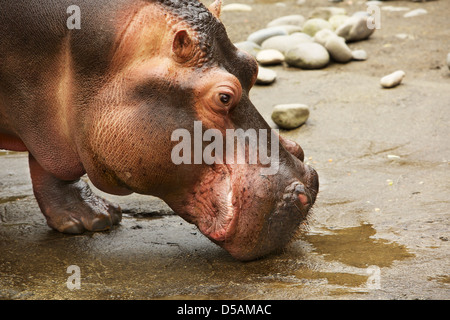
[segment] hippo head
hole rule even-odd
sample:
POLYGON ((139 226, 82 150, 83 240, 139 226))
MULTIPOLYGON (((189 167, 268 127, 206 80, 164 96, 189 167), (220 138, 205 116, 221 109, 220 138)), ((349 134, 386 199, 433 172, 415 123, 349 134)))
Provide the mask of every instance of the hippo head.
POLYGON ((78 145, 84 166, 93 183, 99 188, 113 194, 141 193, 160 197, 179 215, 187 221, 195 224, 203 234, 239 260, 252 260, 284 247, 293 237, 306 218, 318 192, 318 177, 315 171, 303 162, 303 150, 296 143, 276 135, 249 100, 249 91, 255 82, 258 68, 257 64, 251 56, 235 47, 228 38, 224 26, 219 20, 220 2, 214 2, 208 10, 199 2, 188 0, 164 0, 150 3, 135 12, 131 19, 117 27, 122 29, 112 56, 111 75, 92 102, 93 107, 83 111, 83 132, 80 136, 78 145), (244 132, 248 137, 239 144, 237 132, 244 132), (230 134, 236 134, 228 142, 235 141, 232 151, 227 140, 230 134), (256 133, 256 140, 250 138, 250 133, 256 133), (271 161, 262 161, 264 153, 271 161))

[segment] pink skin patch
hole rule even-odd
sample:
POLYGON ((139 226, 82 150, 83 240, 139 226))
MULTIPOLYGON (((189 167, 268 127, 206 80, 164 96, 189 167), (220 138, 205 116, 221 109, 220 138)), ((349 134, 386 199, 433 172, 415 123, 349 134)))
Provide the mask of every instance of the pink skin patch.
POLYGON ((307 196, 304 194, 300 194, 299 193, 298 198, 302 204, 303 206, 307 207, 309 205, 309 201, 307 196))

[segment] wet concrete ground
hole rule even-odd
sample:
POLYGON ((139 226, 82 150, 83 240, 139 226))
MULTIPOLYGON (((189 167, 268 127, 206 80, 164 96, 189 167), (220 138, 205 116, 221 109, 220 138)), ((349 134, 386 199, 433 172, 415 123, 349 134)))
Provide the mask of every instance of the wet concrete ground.
MULTIPOLYGON (((450 146, 450 72, 445 65, 445 58, 450 49, 448 39, 450 2, 442 0, 424 3, 393 1, 389 5, 428 9, 428 13, 413 22, 402 18, 403 12, 382 12, 382 27, 368 41, 352 44, 352 48, 364 48, 370 56, 367 61, 331 65, 324 70, 304 71, 280 66, 272 68, 279 74, 276 83, 267 87, 254 87, 251 95, 253 102, 270 123, 270 110, 275 104, 296 102, 308 104, 311 110, 309 121, 298 129, 280 133, 299 142, 305 151, 307 160, 319 172, 321 188, 308 229, 284 251, 261 260, 245 263, 238 262, 208 240, 194 227, 175 215, 158 199, 136 195, 108 198, 121 205, 125 213, 121 225, 106 232, 71 236, 58 233, 49 229, 32 195, 26 154, 1 152, 0 157, 0 298, 7 299, 450 299, 450 212, 450 146), (390 90, 380 89, 380 77, 402 68, 407 74, 402 85, 390 90), (67 267, 78 265, 81 272, 80 290, 69 290, 67 267), (400 40, 394 36, 398 33, 410 33, 415 40, 400 40)), ((310 3, 300 7, 289 1, 284 8, 266 1, 252 4, 254 11, 247 13, 223 13, 223 20, 233 41, 239 41, 274 18, 294 12, 307 15, 313 7, 310 3)), ((364 7, 345 3, 340 5, 352 13, 364 7)), ((328 1, 313 1, 318 6, 330 5, 328 1)))

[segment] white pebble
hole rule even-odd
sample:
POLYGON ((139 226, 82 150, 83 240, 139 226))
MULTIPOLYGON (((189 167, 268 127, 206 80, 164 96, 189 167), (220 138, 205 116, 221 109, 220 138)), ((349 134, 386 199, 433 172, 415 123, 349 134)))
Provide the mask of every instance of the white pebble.
POLYGON ((261 47, 255 43, 253 42, 247 41, 243 41, 233 44, 239 49, 245 51, 251 55, 256 58, 257 53, 261 50, 261 47))
POLYGON ((259 84, 263 84, 265 85, 273 83, 276 79, 277 75, 275 71, 266 68, 260 67, 259 68, 256 83, 259 84))
POLYGON ((282 63, 285 59, 283 54, 279 51, 274 49, 262 49, 256 56, 256 60, 262 65, 273 65, 282 63))
POLYGON ((405 72, 401 70, 398 70, 388 75, 383 77, 380 81, 381 86, 385 88, 391 88, 396 86, 399 85, 405 76, 405 72))
POLYGON ((338 29, 341 25, 345 23, 350 17, 346 15, 335 15, 329 18, 331 19, 328 20, 332 26, 334 30, 338 29))
POLYGON ((326 20, 329 20, 331 16, 340 15, 346 15, 347 13, 345 9, 344 8, 332 7, 317 7, 311 12, 309 17, 310 19, 314 18, 318 18, 326 20))
POLYGON ((305 23, 305 18, 301 15, 288 15, 290 16, 286 16, 280 17, 271 21, 267 24, 267 27, 279 26, 286 25, 290 25, 301 26, 305 23))
POLYGON ((290 35, 278 36, 272 37, 264 41, 261 46, 264 49, 275 49, 279 51, 284 54, 290 49, 301 43, 308 42, 312 42, 312 38, 305 34, 301 33, 295 33, 290 35))
POLYGON ((325 47, 330 55, 334 61, 342 63, 345 63, 349 61, 353 58, 352 52, 347 45, 344 38, 336 36, 330 36, 326 42, 325 47))
POLYGON ((344 38, 349 42, 354 41, 358 41, 367 39, 375 30, 375 28, 369 28, 367 21, 369 17, 363 16, 353 16, 348 19, 336 30, 336 34, 344 38))
POLYGON ((284 27, 280 26, 273 26, 275 27, 271 27, 258 30, 252 33, 248 36, 247 41, 250 41, 255 43, 259 45, 261 45, 265 40, 275 36, 282 35, 288 35, 288 33, 284 27))
POLYGON ((421 9, 416 9, 409 12, 403 15, 403 17, 407 18, 412 17, 418 16, 420 15, 427 14, 427 10, 423 9, 419 8, 421 9))
POLYGON ((334 31, 327 29, 323 29, 319 31, 314 35, 314 40, 315 42, 321 44, 319 45, 325 46, 325 45, 327 41, 330 37, 337 37, 337 36, 334 32, 334 31))
POLYGON ((333 30, 333 28, 331 24, 326 20, 318 18, 313 18, 306 21, 303 26, 303 32, 311 36, 312 38, 318 30, 326 29, 333 30))
POLYGON ((252 7, 248 5, 244 4, 236 3, 230 3, 232 4, 228 4, 222 7, 221 11, 223 12, 230 11, 235 11, 233 12, 239 11, 243 11, 245 12, 252 11, 252 7))
POLYGON ((311 42, 312 43, 305 42, 307 43, 301 43, 286 52, 285 57, 285 61, 291 66, 300 68, 305 69, 319 69, 325 67, 329 62, 330 57, 328 51, 324 47, 317 43, 311 42))
POLYGON ((359 49, 360 50, 356 50, 352 51, 352 54, 353 60, 362 61, 367 60, 368 57, 366 52, 365 50, 359 49))
POLYGON ((410 10, 409 8, 405 7, 386 6, 383 6, 381 9, 385 11, 396 12, 402 11, 406 11, 410 10))
POLYGON ((384 4, 383 3, 382 1, 370 0, 366 2, 366 5, 375 5, 379 6, 384 4))
POLYGON ((414 40, 414 36, 412 35, 407 34, 403 33, 400 33, 395 35, 396 37, 397 38, 402 40, 411 39, 409 40, 414 40))
POLYGON ((283 105, 278 105, 274 107, 271 117, 274 122, 281 128, 286 129, 292 129, 296 128, 300 126, 306 122, 309 116, 310 112, 308 106, 301 104, 281 104, 283 105))

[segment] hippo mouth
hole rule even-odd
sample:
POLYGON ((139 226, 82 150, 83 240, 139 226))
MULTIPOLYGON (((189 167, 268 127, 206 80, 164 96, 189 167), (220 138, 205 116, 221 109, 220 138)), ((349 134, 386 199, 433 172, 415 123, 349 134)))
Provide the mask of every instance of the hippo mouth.
POLYGON ((306 186, 295 177, 283 183, 287 186, 282 189, 278 180, 274 181, 255 173, 246 175, 242 173, 250 171, 248 166, 230 168, 224 165, 221 169, 216 168, 210 172, 213 177, 208 177, 203 180, 197 197, 196 214, 197 218, 195 222, 200 231, 212 241, 228 250, 234 257, 241 254, 233 251, 236 246, 240 252, 244 243, 246 248, 261 255, 266 251, 271 251, 288 243, 297 232, 302 222, 306 220, 309 211, 315 201, 316 193, 317 176, 312 168, 309 174, 310 178, 306 186), (254 180, 248 178, 254 176, 254 180), (265 248, 256 248, 261 246, 265 248))
POLYGON ((195 224, 202 233, 213 242, 222 247, 238 260, 245 261, 256 259, 283 248, 294 239, 305 222, 318 193, 318 176, 315 170, 304 164, 292 155, 291 170, 282 170, 279 174, 271 175, 262 175, 260 166, 244 164, 214 164, 205 168, 198 180, 193 181, 191 186, 186 193, 182 193, 176 202, 171 205, 172 209, 188 222, 195 224))

